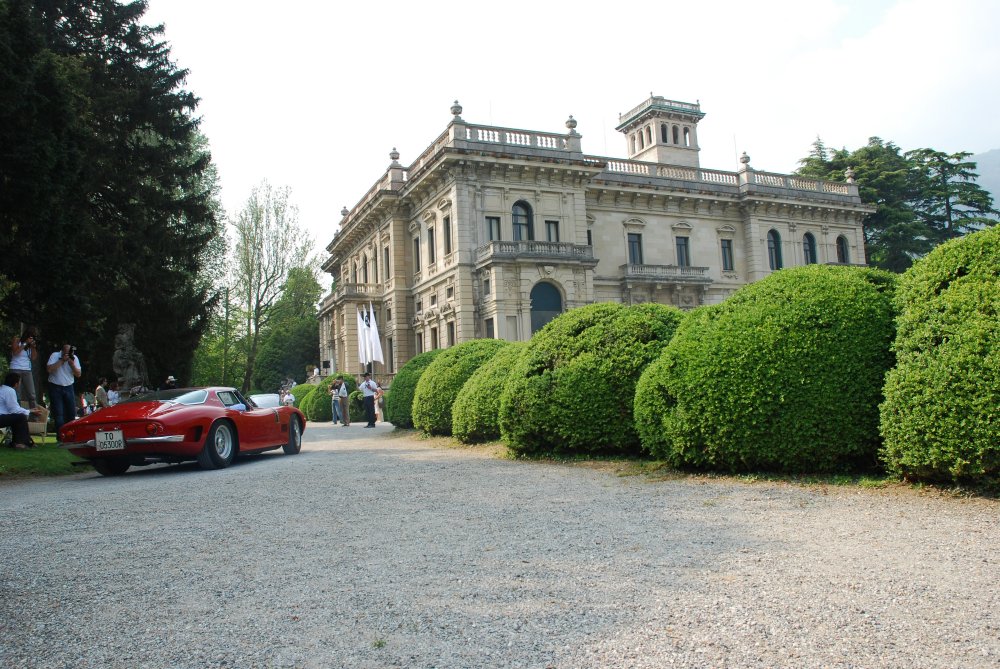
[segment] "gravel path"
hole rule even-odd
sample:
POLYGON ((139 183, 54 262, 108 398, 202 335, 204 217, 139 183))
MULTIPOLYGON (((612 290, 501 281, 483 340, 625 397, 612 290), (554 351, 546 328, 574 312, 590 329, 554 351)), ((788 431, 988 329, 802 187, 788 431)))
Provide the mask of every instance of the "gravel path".
POLYGON ((335 667, 503 668, 783 667, 999 667, 1000 658, 1000 502, 942 497, 903 489, 880 491, 691 479, 654 482, 589 468, 496 460, 468 450, 434 448, 385 426, 372 430, 312 424, 301 456, 267 454, 212 473, 189 465, 139 469, 113 480, 90 473, 61 478, 0 482, 0 667, 335 667))

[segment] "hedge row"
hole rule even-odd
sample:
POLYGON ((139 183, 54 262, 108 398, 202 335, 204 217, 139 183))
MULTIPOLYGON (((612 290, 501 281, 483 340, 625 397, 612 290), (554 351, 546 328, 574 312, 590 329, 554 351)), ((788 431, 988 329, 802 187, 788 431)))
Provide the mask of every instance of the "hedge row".
POLYGON ((399 369, 385 397, 385 409, 386 419, 395 426, 401 428, 413 428, 412 410, 414 395, 420 377, 436 356, 442 353, 443 349, 434 349, 418 355, 411 359, 399 369))
POLYGON ((491 359, 476 370, 462 388, 452 408, 452 434, 464 443, 474 443, 500 439, 499 415, 501 394, 511 371, 526 344, 522 342, 515 342, 497 351, 491 359))
POLYGON ((892 299, 895 277, 885 272, 861 268, 812 265, 778 272, 745 287, 724 302, 693 313, 639 383, 636 405, 636 424, 646 451, 673 464, 736 471, 826 472, 875 465, 878 444, 878 413, 883 377, 894 361, 889 347, 894 333, 892 299))

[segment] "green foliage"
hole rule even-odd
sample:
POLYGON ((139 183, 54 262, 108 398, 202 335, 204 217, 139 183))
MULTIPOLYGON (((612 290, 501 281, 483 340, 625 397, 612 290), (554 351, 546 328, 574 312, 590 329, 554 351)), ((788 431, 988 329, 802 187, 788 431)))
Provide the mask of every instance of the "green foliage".
POLYGON ((415 391, 421 376, 436 356, 441 353, 443 349, 434 349, 415 356, 400 368, 385 396, 385 409, 386 419, 398 428, 413 428, 412 409, 415 391))
POLYGON ((498 418, 502 391, 510 372, 526 344, 521 341, 504 347, 474 373, 463 386, 452 407, 452 434, 464 443, 472 443, 500 439, 500 430, 498 418))
POLYGON ((897 297, 898 317, 894 348, 898 362, 886 377, 884 402, 881 407, 881 430, 884 440, 882 456, 890 471, 910 478, 961 482, 1000 479, 1000 270, 1000 230, 994 228, 943 244, 903 275, 897 297))
POLYGON ((412 411, 413 425, 431 435, 450 435, 452 427, 452 406, 465 383, 481 366, 493 357, 495 353, 507 345, 506 341, 494 339, 480 339, 466 342, 446 349, 434 359, 421 376, 415 391, 412 411))
POLYGON ((154 383, 171 374, 187 379, 192 355, 214 303, 211 256, 221 239, 217 181, 207 143, 198 131, 197 98, 183 87, 187 72, 174 66, 161 28, 141 25, 145 4, 95 0, 61 3, 10 0, 0 3, 0 221, 0 254, 5 260, 3 287, 13 287, 0 301, 0 317, 38 325, 47 349, 70 337, 79 348, 87 387, 96 375, 111 372, 114 339, 119 323, 135 323, 136 345, 145 355, 149 374, 154 383), (73 267, 57 272, 39 259, 50 255, 54 244, 73 267))
POLYGON ((295 398, 293 406, 301 410, 304 403, 316 390, 318 387, 310 384, 299 384, 292 388, 289 392, 291 392, 295 398))
POLYGON ((633 426, 632 408, 635 385, 646 365, 655 359, 672 336, 683 315, 678 309, 656 304, 645 304, 627 307, 610 303, 599 303, 568 311, 552 321, 534 335, 512 370, 501 397, 499 420, 502 438, 516 453, 631 453, 639 450, 639 438, 633 426))
POLYGON ((332 420, 332 408, 331 406, 332 398, 329 393, 330 386, 335 378, 329 375, 321 381, 313 392, 302 403, 301 408, 308 421, 329 422, 332 420))
POLYGON ((846 467, 874 464, 878 441, 878 406, 884 374, 892 365, 894 275, 864 268, 811 265, 777 272, 740 290, 723 303, 691 312, 659 359, 648 367, 637 387, 635 416, 644 449, 674 465, 741 471, 769 471, 793 473, 838 471, 846 467))
POLYGON ((853 169, 862 201, 876 206, 877 210, 864 219, 867 262, 884 269, 901 273, 912 264, 914 258, 924 255, 941 242, 968 231, 994 224, 998 212, 993 208, 991 195, 977 184, 976 164, 966 160, 971 154, 963 152, 949 155, 930 149, 919 149, 904 153, 893 143, 873 136, 866 145, 853 151, 845 149, 829 152, 818 138, 809 156, 801 160, 798 175, 842 181, 848 168, 853 169))
POLYGON ((352 390, 349 395, 349 414, 352 422, 360 422, 366 420, 363 397, 364 398, 363 392, 359 390, 352 390))

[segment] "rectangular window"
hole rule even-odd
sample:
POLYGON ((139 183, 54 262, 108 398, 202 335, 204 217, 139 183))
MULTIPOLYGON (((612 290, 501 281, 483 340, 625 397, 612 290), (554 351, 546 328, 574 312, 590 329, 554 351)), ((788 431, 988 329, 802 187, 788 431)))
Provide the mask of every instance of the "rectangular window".
POLYGON ((489 240, 492 241, 497 241, 501 240, 500 217, 488 216, 486 218, 487 223, 489 240))
POLYGON ((415 303, 415 311, 419 314, 422 310, 422 300, 418 299, 415 303))
POLYGON ((420 272, 421 264, 420 241, 419 235, 413 239, 413 249, 414 271, 416 273, 420 272))
POLYGON ((689 267, 691 263, 690 261, 689 238, 678 236, 676 239, 676 245, 677 265, 681 267, 689 267))
POLYGON ((416 333, 416 354, 423 353, 423 338, 422 333, 416 333))
POLYGON ((452 234, 450 218, 446 216, 443 220, 444 251, 446 255, 450 254, 452 251, 452 242, 451 238, 452 234))
POLYGON ((386 312, 386 320, 387 322, 392 320, 392 311, 391 307, 387 307, 386 312))
POLYGON ((593 246, 592 231, 593 230, 588 229, 587 232, 587 245, 589 246, 593 246))
POLYGON ((434 327, 431 330, 431 349, 433 350, 439 348, 438 328, 434 327))
POLYGON ((545 222, 546 234, 546 238, 548 242, 559 242, 559 234, 558 221, 546 220, 545 222))
POLYGON ((485 320, 486 338, 491 339, 495 339, 495 333, 494 320, 491 318, 485 320))
POLYGON ((385 246, 383 250, 383 270, 384 280, 388 282, 390 274, 389 264, 390 254, 390 250, 388 246, 385 246))
POLYGON ((427 231, 427 235, 428 241, 427 240, 428 252, 428 261, 429 265, 433 265, 436 261, 436 249, 434 228, 430 227, 427 231))
POLYGON ((447 325, 448 346, 450 347, 455 344, 455 323, 450 321, 447 325))
POLYGON ((394 373, 393 346, 393 338, 389 337, 386 341, 386 361, 387 371, 390 373, 394 373))
POLYGON ((430 297, 430 304, 433 308, 437 303, 437 294, 432 294, 430 297))
POLYGON ((627 237, 628 249, 628 263, 634 265, 639 265, 643 264, 642 247, 642 235, 638 233, 628 233, 627 237))
POLYGON ((484 294, 486 295, 490 295, 491 293, 491 281, 489 278, 485 278, 483 286, 484 286, 484 294))
POLYGON ((448 287, 446 290, 446 299, 451 300, 455 299, 454 298, 454 287, 448 287))
POLYGON ((722 239, 721 242, 722 266, 723 271, 734 271, 733 241, 729 239, 722 239))

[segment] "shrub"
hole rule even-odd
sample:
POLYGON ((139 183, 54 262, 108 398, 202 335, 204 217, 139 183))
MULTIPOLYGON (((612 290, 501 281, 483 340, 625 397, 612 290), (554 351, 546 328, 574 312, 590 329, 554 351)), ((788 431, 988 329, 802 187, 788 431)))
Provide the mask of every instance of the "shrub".
POLYGON ((466 342, 446 349, 432 361, 421 376, 415 391, 412 409, 413 425, 431 435, 450 435, 452 426, 452 405, 465 383, 479 367, 492 358, 497 351, 509 344, 505 341, 492 339, 480 339, 466 342))
POLYGON ((599 303, 571 310, 553 320, 533 336, 512 370, 501 397, 499 420, 502 438, 513 451, 520 453, 607 453, 638 452, 639 440, 633 424, 632 409, 635 384, 646 365, 657 357, 674 332, 683 315, 678 309, 657 304, 645 304, 627 307, 611 303, 599 303))
POLYGON ((412 409, 414 395, 420 376, 437 355, 441 353, 443 349, 434 349, 415 356, 400 368, 385 396, 385 407, 386 419, 398 428, 413 428, 412 409))
POLYGON ((637 387, 636 425, 646 451, 673 464, 740 471, 825 472, 874 463, 878 444, 878 408, 883 377, 894 361, 890 349, 893 332, 892 294, 896 278, 885 272, 860 268, 814 265, 781 271, 741 289, 723 303, 693 312, 657 361, 648 367, 637 387))
POLYGON ((331 397, 329 393, 329 389, 335 377, 329 376, 321 381, 313 392, 310 393, 308 399, 303 401, 301 407, 306 416, 307 420, 319 422, 330 422, 332 419, 331 397))
POLYGON ((904 273, 897 296, 898 331, 894 346, 898 364, 887 376, 881 414, 881 430, 884 440, 882 456, 889 471, 909 478, 963 482, 1000 478, 1000 319, 1000 228, 993 228, 942 244, 904 273))
POLYGON ((500 406, 500 397, 511 370, 526 343, 520 342, 511 344, 500 350, 474 373, 463 386, 452 407, 452 434, 465 443, 472 443, 500 439, 500 430, 498 418, 500 406))
POLYGON ((301 409, 303 403, 309 395, 310 395, 316 390, 317 386, 306 384, 300 384, 293 387, 289 392, 291 392, 295 398, 293 406, 301 409))
POLYGON ((363 399, 364 396, 362 391, 356 389, 349 392, 349 417, 352 422, 359 422, 367 420, 363 399))

